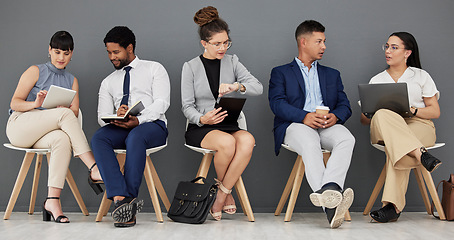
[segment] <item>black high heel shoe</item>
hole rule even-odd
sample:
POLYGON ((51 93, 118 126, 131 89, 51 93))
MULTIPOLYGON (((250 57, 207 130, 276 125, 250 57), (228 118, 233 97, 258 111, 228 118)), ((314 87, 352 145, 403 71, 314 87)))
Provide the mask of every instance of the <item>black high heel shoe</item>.
POLYGON ((102 183, 103 185, 103 181, 98 180, 94 180, 91 178, 91 174, 92 170, 97 164, 95 163, 89 168, 88 173, 88 182, 90 186, 97 195, 98 195, 104 191, 101 186, 102 183))
POLYGON ((48 199, 61 199, 58 197, 47 197, 43 204, 42 208, 43 212, 43 221, 51 221, 52 218, 56 223, 70 223, 69 218, 64 215, 61 215, 56 218, 54 217, 52 212, 45 209, 45 204, 48 199), (65 219, 65 218, 69 220, 65 222, 60 221, 63 219, 65 219))

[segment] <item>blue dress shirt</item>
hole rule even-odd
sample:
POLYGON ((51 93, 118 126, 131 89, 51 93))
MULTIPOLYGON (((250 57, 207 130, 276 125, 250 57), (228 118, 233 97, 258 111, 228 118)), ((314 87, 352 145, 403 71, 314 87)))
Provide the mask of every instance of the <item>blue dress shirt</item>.
POLYGON ((315 112, 317 106, 324 106, 323 103, 322 93, 321 92, 317 67, 318 61, 314 61, 311 65, 310 69, 301 62, 296 56, 295 59, 300 69, 303 76, 306 90, 306 99, 305 104, 303 109, 308 112, 315 112))

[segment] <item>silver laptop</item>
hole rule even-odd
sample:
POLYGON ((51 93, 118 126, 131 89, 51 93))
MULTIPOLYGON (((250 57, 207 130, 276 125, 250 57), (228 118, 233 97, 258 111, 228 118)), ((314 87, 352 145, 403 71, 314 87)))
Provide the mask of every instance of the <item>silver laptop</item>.
POLYGON ((413 116, 410 110, 410 107, 408 95, 407 84, 405 83, 383 83, 381 84, 359 84, 358 86, 361 103, 361 110, 364 115, 369 118, 372 118, 375 112, 380 109, 388 109, 393 111, 399 114, 403 117, 411 117, 413 116))

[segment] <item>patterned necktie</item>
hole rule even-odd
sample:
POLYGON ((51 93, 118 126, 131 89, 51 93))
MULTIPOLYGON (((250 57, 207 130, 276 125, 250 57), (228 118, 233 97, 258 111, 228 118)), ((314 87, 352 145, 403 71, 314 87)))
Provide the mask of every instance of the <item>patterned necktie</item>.
POLYGON ((126 71, 124 78, 123 89, 123 97, 120 106, 123 105, 128 105, 129 94, 130 86, 130 76, 129 71, 130 71, 132 67, 130 66, 128 66, 123 69, 126 71))

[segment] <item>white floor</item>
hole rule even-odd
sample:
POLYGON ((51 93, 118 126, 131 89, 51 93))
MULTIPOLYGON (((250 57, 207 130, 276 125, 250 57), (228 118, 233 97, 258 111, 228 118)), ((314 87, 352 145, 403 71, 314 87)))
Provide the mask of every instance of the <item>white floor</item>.
POLYGON ((240 213, 230 216, 223 214, 223 219, 219 222, 214 221, 209 215, 205 224, 195 225, 176 223, 165 217, 164 223, 157 223, 154 213, 139 213, 136 227, 122 229, 114 227, 110 215, 106 216, 103 222, 94 223, 96 213, 91 213, 90 216, 84 216, 80 213, 66 213, 72 222, 68 224, 58 224, 51 222, 43 222, 41 212, 31 215, 21 212, 13 212, 9 220, 0 220, 0 239, 4 240, 15 239, 48 239, 52 240, 75 239, 91 239, 95 240, 104 239, 169 239, 190 240, 195 239, 199 240, 210 239, 246 239, 250 240, 283 239, 313 240, 318 239, 378 239, 382 240, 395 239, 422 239, 427 240, 450 239, 454 236, 454 222, 440 221, 425 213, 413 212, 404 212, 397 222, 384 224, 376 223, 370 223, 370 217, 364 216, 360 213, 351 213, 353 222, 346 222, 338 229, 330 229, 324 213, 294 213, 291 222, 283 222, 283 215, 275 216, 271 213, 255 213, 256 222, 248 222, 247 217, 240 213))

